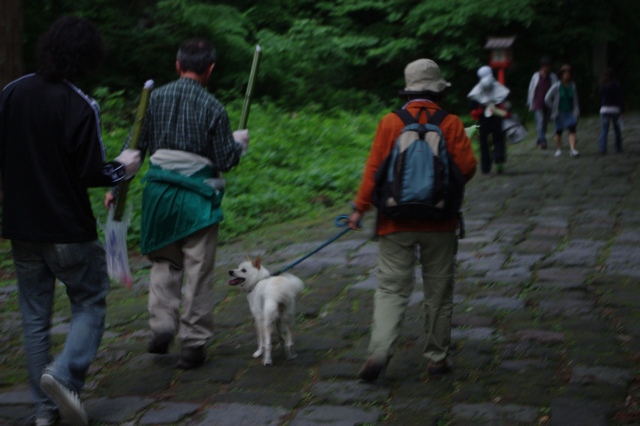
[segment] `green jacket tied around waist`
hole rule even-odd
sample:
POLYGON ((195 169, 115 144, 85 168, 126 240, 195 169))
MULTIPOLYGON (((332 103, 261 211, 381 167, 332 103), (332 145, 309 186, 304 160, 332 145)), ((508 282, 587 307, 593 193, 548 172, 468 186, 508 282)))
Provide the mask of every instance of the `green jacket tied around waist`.
POLYGON ((179 240, 199 230, 223 221, 221 202, 224 194, 224 190, 218 190, 207 184, 204 180, 214 178, 214 170, 210 167, 205 167, 190 176, 186 176, 177 172, 163 169, 157 166, 151 165, 149 171, 143 180, 146 184, 143 191, 143 202, 141 226, 141 250, 144 255, 179 240))

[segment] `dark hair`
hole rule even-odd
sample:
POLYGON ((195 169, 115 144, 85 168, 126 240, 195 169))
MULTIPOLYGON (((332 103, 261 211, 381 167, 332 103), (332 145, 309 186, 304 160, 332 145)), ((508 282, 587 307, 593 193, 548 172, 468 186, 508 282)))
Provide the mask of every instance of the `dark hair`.
POLYGON ((551 62, 549 57, 547 56, 543 56, 540 60, 540 66, 550 66, 551 62))
POLYGON ((66 79, 72 81, 97 69, 101 64, 106 56, 106 47, 96 26, 88 19, 70 16, 58 18, 49 29, 39 38, 36 53, 38 65, 38 72, 51 80, 59 80, 66 79))
POLYGON ((603 85, 609 83, 610 83, 615 80, 615 74, 613 69, 609 67, 609 68, 606 69, 602 75, 600 80, 600 84, 603 85))
POLYGON ((189 71, 194 72, 197 74, 203 74, 208 68, 210 66, 215 63, 216 57, 216 52, 214 46, 208 42, 202 39, 192 39, 184 42, 178 50, 176 59, 179 63, 183 71, 189 71))

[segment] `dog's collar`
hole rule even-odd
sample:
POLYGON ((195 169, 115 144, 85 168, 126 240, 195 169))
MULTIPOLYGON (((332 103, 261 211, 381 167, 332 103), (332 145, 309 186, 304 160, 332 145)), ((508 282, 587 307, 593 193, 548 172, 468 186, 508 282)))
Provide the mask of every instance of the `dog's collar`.
POLYGON ((273 276, 269 275, 257 281, 256 282, 250 289, 248 292, 249 295, 257 285, 260 282, 267 279, 272 277, 273 276))

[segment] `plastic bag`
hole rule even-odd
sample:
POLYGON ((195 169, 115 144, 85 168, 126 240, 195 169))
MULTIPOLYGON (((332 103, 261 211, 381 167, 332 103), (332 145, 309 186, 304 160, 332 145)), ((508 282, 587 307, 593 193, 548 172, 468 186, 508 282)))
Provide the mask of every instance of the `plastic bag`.
POLYGON ((476 158, 479 158, 480 154, 479 131, 479 125, 472 125, 465 128, 465 132, 467 136, 470 140, 476 158))
POLYGON ((515 113, 510 117, 504 119, 502 127, 509 141, 514 144, 521 142, 526 137, 528 133, 526 129, 522 124, 519 118, 515 113))
POLYGON ((129 263, 127 243, 126 241, 127 231, 130 221, 130 210, 124 215, 121 221, 114 220, 114 207, 112 206, 109 210, 108 218, 106 224, 100 226, 104 232, 105 237, 104 246, 105 246, 108 274, 111 279, 117 280, 127 288, 132 288, 133 280, 129 263))

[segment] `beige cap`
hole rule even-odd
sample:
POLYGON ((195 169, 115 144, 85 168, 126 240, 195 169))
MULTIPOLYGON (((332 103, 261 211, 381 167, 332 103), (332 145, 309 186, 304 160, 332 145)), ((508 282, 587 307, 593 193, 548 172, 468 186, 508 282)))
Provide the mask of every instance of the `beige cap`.
POLYGON ((404 70, 406 87, 399 94, 421 94, 427 92, 437 93, 441 92, 452 84, 442 78, 440 70, 437 64, 433 61, 429 59, 420 59, 409 63, 404 70))

